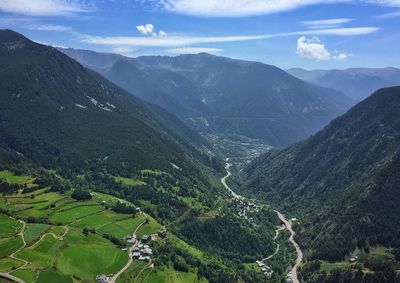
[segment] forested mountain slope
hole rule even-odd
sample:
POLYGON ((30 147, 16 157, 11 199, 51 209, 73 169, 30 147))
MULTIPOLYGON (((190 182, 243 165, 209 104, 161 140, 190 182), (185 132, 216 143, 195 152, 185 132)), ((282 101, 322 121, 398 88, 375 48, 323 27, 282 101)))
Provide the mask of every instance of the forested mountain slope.
POLYGON ((254 194, 300 216, 303 221, 299 234, 302 243, 307 250, 309 258, 340 260, 358 248, 367 248, 378 245, 394 249, 395 254, 400 255, 400 215, 397 210, 400 199, 400 191, 399 187, 400 175, 400 87, 393 87, 379 90, 362 102, 352 108, 344 115, 336 119, 321 131, 308 139, 285 149, 272 151, 256 159, 246 170, 247 183, 245 187, 249 192, 254 194))
POLYGON ((209 133, 238 134, 253 138, 261 138, 264 142, 277 146, 283 146, 299 141, 320 129, 335 117, 343 113, 351 105, 351 101, 341 93, 309 84, 297 79, 276 67, 260 63, 226 58, 203 53, 195 55, 182 55, 174 57, 160 56, 147 56, 135 58, 122 58, 109 67, 98 65, 91 61, 89 56, 84 56, 84 52, 61 49, 65 53, 99 72, 104 76, 125 89, 144 99, 160 106, 176 114, 189 125, 198 130, 209 133))
POLYGON ((184 125, 181 121, 164 110, 143 101, 118 88, 95 73, 85 69, 78 63, 53 48, 35 43, 16 33, 8 30, 2 30, 0 34, 0 79, 2 83, 0 88, 1 100, 0 124, 2 148, 15 151, 32 160, 46 166, 52 166, 57 164, 78 170, 91 164, 99 164, 109 169, 138 168, 153 168, 172 169, 171 163, 190 171, 196 158, 207 160, 198 149, 206 143, 201 137, 184 125))

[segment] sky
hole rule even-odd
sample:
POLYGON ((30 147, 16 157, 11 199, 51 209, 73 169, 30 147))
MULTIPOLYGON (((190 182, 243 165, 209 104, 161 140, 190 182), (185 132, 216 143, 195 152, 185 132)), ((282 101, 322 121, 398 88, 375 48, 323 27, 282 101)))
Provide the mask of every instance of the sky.
POLYGON ((353 67, 400 67, 400 0, 226 0, 20 0, 0 0, 0 28, 12 29, 37 42, 49 45, 115 53, 133 57, 145 55, 162 55, 173 56, 186 53, 196 53, 205 52, 228 57, 262 62, 284 68, 299 67, 307 69, 341 69, 353 67))

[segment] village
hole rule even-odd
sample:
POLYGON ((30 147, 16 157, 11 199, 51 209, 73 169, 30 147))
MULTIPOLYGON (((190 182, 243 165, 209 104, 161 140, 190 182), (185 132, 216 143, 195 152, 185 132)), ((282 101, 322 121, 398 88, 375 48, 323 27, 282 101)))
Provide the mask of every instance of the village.
POLYGON ((144 261, 148 263, 148 267, 153 268, 154 266, 153 254, 153 250, 150 245, 150 241, 155 241, 159 239, 168 240, 168 236, 165 230, 161 230, 156 234, 144 235, 138 240, 136 233, 142 224, 146 224, 146 221, 137 227, 137 228, 132 234, 125 237, 125 240, 128 245, 132 245, 128 248, 121 248, 122 251, 126 251, 129 256, 129 261, 127 265, 116 275, 112 274, 108 275, 104 274, 98 275, 95 280, 99 283, 114 283, 119 276, 128 268, 133 260, 144 261))
MULTIPOLYGON (((254 221, 253 217, 251 217, 251 213, 255 213, 259 212, 262 207, 262 206, 256 204, 255 202, 256 201, 251 199, 249 200, 240 196, 234 195, 233 195, 231 200, 234 207, 240 217, 242 217, 251 223, 255 222, 254 221)), ((273 272, 272 268, 265 264, 264 260, 271 258, 269 256, 268 258, 261 260, 257 260, 256 263, 257 265, 260 269, 263 274, 269 279, 272 277, 273 272)))

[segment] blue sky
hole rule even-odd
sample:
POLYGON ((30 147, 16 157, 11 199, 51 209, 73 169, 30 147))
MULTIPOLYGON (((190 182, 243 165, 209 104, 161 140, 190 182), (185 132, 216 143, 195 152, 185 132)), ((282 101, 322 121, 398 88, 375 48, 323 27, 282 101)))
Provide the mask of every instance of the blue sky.
POLYGON ((229 57, 259 61, 283 68, 298 67, 313 69, 360 67, 384 67, 389 66, 400 67, 400 0, 210 0, 106 0, 100 1, 78 0, 0 0, 0 27, 13 29, 36 41, 52 45, 118 53, 129 56, 152 55, 175 55, 183 53, 207 52, 229 57))

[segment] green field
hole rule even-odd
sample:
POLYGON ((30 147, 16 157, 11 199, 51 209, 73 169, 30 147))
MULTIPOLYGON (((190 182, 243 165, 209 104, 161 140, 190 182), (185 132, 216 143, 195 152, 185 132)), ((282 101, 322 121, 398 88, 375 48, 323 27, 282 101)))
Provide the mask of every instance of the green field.
POLYGON ((25 249, 17 254, 17 258, 23 259, 31 263, 30 267, 31 266, 37 269, 42 269, 51 268, 53 265, 53 260, 55 255, 61 248, 65 243, 55 238, 51 235, 46 235, 42 240, 33 246, 25 249))
POLYGON ((134 261, 127 271, 125 272, 118 278, 117 283, 131 282, 152 283, 166 283, 164 282, 173 283, 193 283, 198 282, 205 283, 208 282, 204 279, 198 279, 197 274, 190 272, 180 272, 175 270, 171 267, 164 267, 157 269, 146 267, 147 263, 140 261, 134 261))
POLYGON ((133 233, 132 232, 132 231, 121 226, 115 223, 110 223, 106 225, 97 230, 100 234, 104 235, 104 234, 113 236, 117 238, 123 238, 128 235, 133 233))
POLYGON ((0 272, 7 272, 19 267, 23 264, 22 262, 9 258, 2 258, 4 259, 0 259, 0 272))
POLYGON ((143 282, 148 283, 163 283, 165 282, 174 283, 201 282, 208 282, 204 279, 200 279, 196 278, 198 277, 195 273, 187 272, 181 272, 177 271, 172 268, 166 268, 161 270, 152 272, 144 278, 143 282))
POLYGON ((41 235, 45 233, 50 227, 50 225, 46 224, 28 224, 25 231, 24 232, 24 236, 25 240, 28 245, 39 239, 41 235))
POLYGON ((142 261, 133 261, 133 262, 129 268, 118 278, 117 283, 134 282, 136 282, 135 279, 138 274, 146 265, 146 263, 142 261))
POLYGON ((39 283, 47 283, 51 282, 64 283, 72 283, 73 281, 71 277, 66 275, 63 275, 54 270, 47 270, 45 271, 41 271, 38 277, 36 282, 39 283))
POLYGON ((141 170, 142 175, 143 174, 156 175, 170 175, 167 173, 159 170, 143 169, 145 170, 141 170))
POLYGON ((2 258, 8 256, 24 245, 20 236, 17 237, 14 237, 10 238, 0 239, 0 258, 2 258))
POLYGON ((114 177, 116 181, 124 185, 129 186, 141 186, 145 184, 144 182, 139 180, 135 179, 120 177, 114 177))
POLYGON ((83 205, 81 206, 77 206, 67 210, 60 212, 56 214, 51 217, 51 220, 57 223, 59 222, 64 223, 68 223, 73 221, 96 213, 101 211, 105 209, 102 206, 98 205, 83 205))
POLYGON ((0 238, 3 238, 10 237, 16 234, 20 231, 22 224, 16 220, 6 215, 0 214, 0 224, 1 222, 0 229, 0 238))
POLYGON ((148 235, 157 233, 161 228, 162 226, 156 221, 151 217, 148 217, 149 223, 141 226, 138 232, 138 236, 141 237, 144 235, 148 235))
POLYGON ((2 180, 10 184, 21 184, 32 183, 35 179, 30 176, 19 176, 14 174, 14 173, 7 170, 3 170, 5 171, 0 171, 0 180, 2 180))
POLYGON ((127 253, 122 251, 116 247, 110 242, 95 234, 90 234, 87 236, 82 236, 82 231, 75 229, 71 229, 65 239, 69 243, 67 247, 63 249, 57 258, 56 265, 59 271, 65 274, 73 274, 83 279, 93 280, 96 275, 104 273, 107 274, 114 273, 124 266, 128 259, 127 253))
POLYGON ((74 226, 81 227, 92 228, 96 228, 96 229, 108 224, 111 222, 110 218, 107 216, 105 212, 102 212, 104 213, 93 215, 94 216, 89 216, 74 224, 74 226))
POLYGON ((37 272, 31 269, 25 268, 21 268, 11 273, 12 275, 22 279, 27 283, 29 283, 34 282, 37 276, 37 272))
MULTIPOLYGON (((156 220, 144 213, 135 216, 113 212, 100 203, 104 200, 108 205, 122 200, 115 197, 98 193, 93 193, 93 199, 88 201, 76 201, 70 198, 71 192, 60 194, 41 189, 31 193, 23 195, 19 193, 15 195, 0 198, 0 204, 10 210, 16 218, 27 220, 27 216, 38 216, 48 218, 49 224, 35 223, 27 223, 23 235, 28 245, 15 255, 19 259, 27 261, 27 265, 22 268, 13 270, 22 266, 23 262, 6 257, 23 246, 22 237, 15 235, 21 231, 22 224, 16 220, 0 213, 0 272, 7 272, 28 282, 52 282, 69 283, 74 281, 79 282, 95 282, 96 275, 103 274, 112 274, 117 272, 128 262, 128 254, 109 240, 105 239, 102 235, 108 234, 121 239, 130 234, 142 223, 147 219, 149 223, 142 226, 138 231, 138 236, 157 233, 162 227, 156 220), (84 228, 94 229, 86 235, 82 232, 84 228)), ((198 282, 195 273, 182 273, 174 271, 173 268, 157 269, 148 268, 139 274, 136 282, 198 282)), ((131 282, 123 281, 139 272, 147 263, 135 261, 132 266, 119 282, 131 282), (140 269, 135 271, 135 267, 140 269)), ((170 234, 173 243, 197 256, 202 256, 201 252, 170 234)))
POLYGON ((141 215, 138 216, 134 218, 130 218, 119 221, 112 222, 100 228, 98 231, 101 234, 106 234, 111 235, 117 238, 123 238, 128 235, 132 234, 132 233, 138 225, 139 225, 144 221, 145 217, 141 215))

